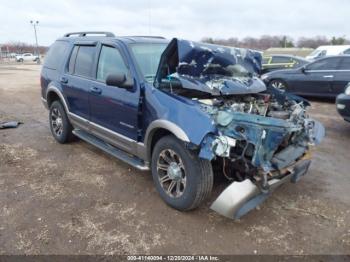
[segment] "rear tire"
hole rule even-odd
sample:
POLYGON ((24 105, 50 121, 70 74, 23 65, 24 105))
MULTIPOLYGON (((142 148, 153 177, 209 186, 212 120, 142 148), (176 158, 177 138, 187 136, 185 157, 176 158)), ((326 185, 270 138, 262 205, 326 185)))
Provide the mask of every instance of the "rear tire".
POLYGON ((63 106, 62 105, 60 101, 56 100, 51 104, 49 113, 49 117, 50 129, 52 134, 56 141, 63 144, 64 143, 70 142, 73 138, 73 136, 72 132, 73 128, 69 121, 69 120, 63 106))
POLYGON ((157 190, 164 201, 170 206, 181 211, 185 211, 193 209, 197 207, 210 195, 213 184, 213 173, 211 163, 209 160, 200 159, 197 154, 187 149, 184 143, 173 136, 165 136, 158 141, 155 146, 152 155, 151 167, 153 179, 157 190))

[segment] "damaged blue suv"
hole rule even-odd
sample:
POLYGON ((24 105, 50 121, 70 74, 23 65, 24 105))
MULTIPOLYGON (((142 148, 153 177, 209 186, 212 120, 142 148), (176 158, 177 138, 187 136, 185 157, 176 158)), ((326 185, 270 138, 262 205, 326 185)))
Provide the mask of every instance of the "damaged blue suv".
POLYGON ((41 94, 43 103, 49 110, 49 122, 53 137, 60 143, 66 143, 76 136, 141 170, 150 170, 157 190, 167 204, 179 210, 188 210, 196 208, 210 195, 213 185, 214 176, 224 176, 228 181, 228 186, 211 205, 212 209, 225 216, 238 219, 259 204, 279 185, 287 181, 296 182, 307 172, 311 162, 309 148, 320 142, 324 135, 324 128, 320 123, 308 117, 306 110, 310 103, 301 98, 266 86, 258 77, 261 67, 261 55, 256 51, 199 43, 176 39, 169 41, 160 37, 135 36, 131 37, 116 37, 110 32, 79 32, 66 34, 51 46, 41 72, 41 94))

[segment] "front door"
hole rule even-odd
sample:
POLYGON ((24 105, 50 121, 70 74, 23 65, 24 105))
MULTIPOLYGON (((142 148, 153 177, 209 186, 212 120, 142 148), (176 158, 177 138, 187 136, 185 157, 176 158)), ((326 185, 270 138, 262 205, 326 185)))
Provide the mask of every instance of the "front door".
POLYGON ((100 52, 96 72, 96 80, 91 85, 89 96, 91 127, 96 134, 115 145, 127 151, 132 151, 132 147, 137 139, 137 135, 138 127, 137 123, 139 100, 139 90, 135 83, 133 89, 127 89, 120 87, 110 86, 106 85, 107 76, 114 73, 122 73, 129 77, 133 77, 130 69, 126 61, 127 61, 118 47, 109 45, 102 44, 100 48, 100 52))

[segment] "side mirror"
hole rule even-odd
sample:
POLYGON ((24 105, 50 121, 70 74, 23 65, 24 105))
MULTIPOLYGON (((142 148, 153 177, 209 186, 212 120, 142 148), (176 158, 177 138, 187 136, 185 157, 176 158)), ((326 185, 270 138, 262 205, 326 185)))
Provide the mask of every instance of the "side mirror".
POLYGON ((304 66, 302 67, 301 68, 301 72, 305 74, 306 74, 306 67, 304 66))
POLYGON ((133 87, 133 80, 129 77, 128 77, 123 73, 114 73, 108 75, 106 80, 106 84, 110 86, 114 86, 116 87, 128 89, 132 89, 133 87))

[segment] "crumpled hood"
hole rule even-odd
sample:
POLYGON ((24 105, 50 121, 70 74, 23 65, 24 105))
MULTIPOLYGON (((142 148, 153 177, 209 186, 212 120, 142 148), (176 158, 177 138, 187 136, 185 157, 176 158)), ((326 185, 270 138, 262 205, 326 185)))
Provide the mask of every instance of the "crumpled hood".
POLYGON ((261 68, 261 53, 253 50, 228 47, 182 40, 173 38, 162 55, 154 83, 156 87, 161 87, 163 81, 179 81, 183 88, 196 90, 208 93, 215 96, 223 95, 256 93, 264 91, 266 88, 263 82, 256 76, 260 74, 261 68))

